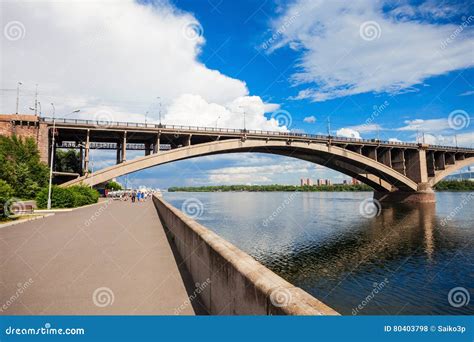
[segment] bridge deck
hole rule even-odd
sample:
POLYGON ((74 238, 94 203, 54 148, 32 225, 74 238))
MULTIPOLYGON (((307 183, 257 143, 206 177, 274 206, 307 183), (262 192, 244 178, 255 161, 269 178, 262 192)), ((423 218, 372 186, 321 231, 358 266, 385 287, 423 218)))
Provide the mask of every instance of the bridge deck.
MULTIPOLYGON (((179 269, 171 248, 152 202, 138 203, 111 201, 64 213, 0 229, 0 315, 5 314, 126 314, 179 314, 192 315, 196 311, 189 302, 185 282, 192 291, 191 281, 186 271, 179 269), (94 304, 93 295, 97 288, 109 288, 114 298, 112 305, 101 307, 94 304), (18 286, 27 283, 31 277, 31 282, 15 300, 10 299, 17 294, 18 286), (6 310, 1 306, 8 304, 6 310)), ((108 303, 105 289, 103 297, 96 297, 99 305, 108 303)))

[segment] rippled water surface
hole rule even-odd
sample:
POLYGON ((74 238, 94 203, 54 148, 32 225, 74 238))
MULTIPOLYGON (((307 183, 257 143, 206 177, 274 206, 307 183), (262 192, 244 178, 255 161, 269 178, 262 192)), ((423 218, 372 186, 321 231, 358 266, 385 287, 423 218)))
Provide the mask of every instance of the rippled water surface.
POLYGON ((364 199, 371 198, 372 193, 250 193, 244 192, 226 193, 164 193, 165 199, 181 210, 185 200, 190 198, 198 200, 197 220, 254 257, 259 261, 293 284, 302 288, 346 316, 356 314, 474 314, 474 196, 469 193, 438 193, 436 205, 384 208, 378 216, 361 215, 360 206, 364 199), (457 287, 463 287, 470 293, 471 301, 466 305, 457 308, 456 300, 467 301, 461 292, 449 304, 448 295, 450 290, 457 287))

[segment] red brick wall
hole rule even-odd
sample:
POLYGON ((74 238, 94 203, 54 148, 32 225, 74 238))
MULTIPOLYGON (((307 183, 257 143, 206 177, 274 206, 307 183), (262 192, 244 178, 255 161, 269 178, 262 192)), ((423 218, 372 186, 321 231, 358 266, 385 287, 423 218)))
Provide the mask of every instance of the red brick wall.
POLYGON ((8 115, 0 114, 0 135, 7 136, 16 135, 23 138, 30 137, 34 139, 37 143, 41 158, 42 161, 47 163, 48 159, 48 131, 47 124, 39 121, 37 116, 31 115, 8 115))

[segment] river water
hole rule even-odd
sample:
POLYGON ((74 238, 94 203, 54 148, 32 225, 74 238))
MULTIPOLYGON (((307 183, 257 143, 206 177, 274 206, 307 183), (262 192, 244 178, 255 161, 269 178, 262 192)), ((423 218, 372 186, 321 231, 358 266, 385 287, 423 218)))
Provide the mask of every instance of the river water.
POLYGON ((223 237, 296 286, 300 287, 344 315, 474 314, 474 194, 465 192, 453 193, 437 193, 437 205, 384 208, 378 212, 367 200, 373 197, 371 192, 350 193, 336 192, 329 193, 315 192, 294 193, 288 192, 224 192, 220 193, 164 193, 165 199, 223 237))

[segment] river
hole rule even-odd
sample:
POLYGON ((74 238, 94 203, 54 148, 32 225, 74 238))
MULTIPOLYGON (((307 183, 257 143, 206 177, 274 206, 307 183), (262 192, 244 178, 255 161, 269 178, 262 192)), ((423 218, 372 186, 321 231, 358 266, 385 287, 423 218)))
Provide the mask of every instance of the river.
POLYGON ((384 208, 378 212, 367 200, 373 196, 370 192, 347 193, 341 192, 255 192, 185 193, 164 193, 164 198, 176 207, 186 211, 198 221, 252 256, 291 283, 302 288, 344 315, 399 315, 426 314, 445 315, 474 314, 474 194, 465 192, 453 193, 437 193, 437 205, 384 208), (473 298, 466 304, 468 299, 466 292, 473 298))

